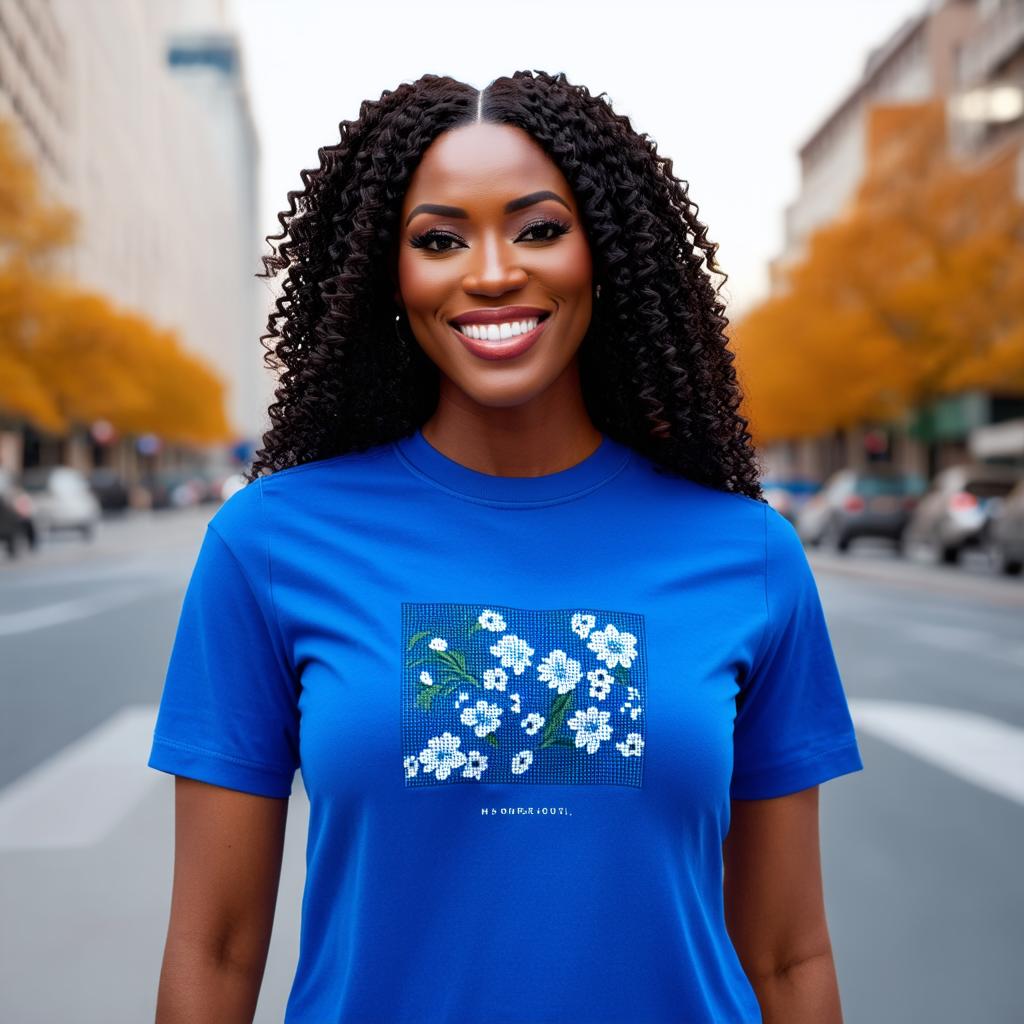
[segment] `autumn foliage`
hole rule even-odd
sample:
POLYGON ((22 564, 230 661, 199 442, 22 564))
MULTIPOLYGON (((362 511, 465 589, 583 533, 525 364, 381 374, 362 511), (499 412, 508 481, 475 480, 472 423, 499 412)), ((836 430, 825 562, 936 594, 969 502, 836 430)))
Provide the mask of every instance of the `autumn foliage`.
POLYGON ((73 211, 45 202, 34 169, 17 147, 12 126, 0 120, 0 415, 29 421, 42 430, 57 435, 100 419, 108 420, 121 434, 155 433, 166 441, 196 445, 230 439, 224 411, 224 384, 205 362, 187 351, 172 331, 158 327, 140 314, 119 309, 105 297, 84 291, 56 277, 50 270, 53 253, 73 240, 77 224, 73 211))
POLYGON ((812 235, 802 259, 789 270, 785 286, 736 325, 732 335, 747 396, 746 409, 757 443, 819 434, 870 420, 890 421, 939 396, 973 388, 1024 391, 1024 206, 1015 195, 1013 154, 976 166, 958 162, 949 151, 943 105, 931 103, 875 108, 869 116, 867 169, 860 188, 842 215, 812 235))

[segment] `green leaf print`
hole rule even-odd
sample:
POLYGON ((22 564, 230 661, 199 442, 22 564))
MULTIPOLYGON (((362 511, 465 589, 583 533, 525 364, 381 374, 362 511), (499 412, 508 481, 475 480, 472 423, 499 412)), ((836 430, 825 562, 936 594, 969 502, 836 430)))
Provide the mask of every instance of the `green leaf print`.
POLYGON ((614 668, 612 673, 619 684, 627 686, 630 676, 629 670, 620 664, 614 668))
POLYGON ((409 650, 420 640, 432 634, 428 631, 421 631, 412 635, 408 641, 407 650, 409 650))
POLYGON ((555 734, 562 725, 566 716, 572 708, 575 690, 570 690, 564 694, 556 695, 552 701, 546 720, 542 740, 538 747, 543 748, 556 742, 555 734))
POLYGON ((499 743, 497 736, 493 733, 489 733, 483 738, 493 747, 498 749, 499 743))
POLYGON ((476 680, 466 669, 466 665, 465 656, 460 652, 444 651, 446 652, 434 652, 438 660, 450 670, 458 673, 459 677, 469 683, 475 686, 479 685, 476 680))

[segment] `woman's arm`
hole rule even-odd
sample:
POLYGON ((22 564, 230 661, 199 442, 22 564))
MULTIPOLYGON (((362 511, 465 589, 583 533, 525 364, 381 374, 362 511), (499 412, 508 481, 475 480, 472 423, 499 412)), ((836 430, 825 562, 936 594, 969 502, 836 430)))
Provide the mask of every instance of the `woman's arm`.
POLYGON ((252 1024, 270 941, 280 875, 288 800, 254 795, 178 776, 175 781, 175 858, 170 920, 158 991, 156 1024, 252 1024))
POLYGON ((725 914, 727 926, 737 953, 761 1006, 764 1024, 842 1024, 839 991, 824 908, 818 825, 818 786, 771 800, 732 800, 730 830, 723 845, 725 914))

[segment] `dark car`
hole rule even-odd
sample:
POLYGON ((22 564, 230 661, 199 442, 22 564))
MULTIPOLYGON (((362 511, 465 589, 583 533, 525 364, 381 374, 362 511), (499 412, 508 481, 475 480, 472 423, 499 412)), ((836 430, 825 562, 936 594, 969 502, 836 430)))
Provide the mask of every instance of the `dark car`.
POLYGON ((162 469, 143 478, 140 483, 150 493, 150 508, 157 509, 181 508, 199 504, 203 499, 206 487, 195 471, 178 469, 162 469))
POLYGON ((909 523, 904 538, 904 544, 909 552, 923 547, 936 554, 940 560, 948 564, 956 564, 965 548, 980 547, 986 533, 989 516, 1002 499, 1006 498, 1024 476, 1024 471, 1010 467, 985 464, 964 464, 948 468, 936 476, 927 494, 923 497, 909 523))
POLYGON ((1024 568, 1024 481, 1021 481, 1003 498, 994 503, 983 537, 983 544, 993 565, 1000 573, 1019 576, 1024 568))
POLYGON ((99 501, 103 511, 119 512, 129 508, 129 490, 120 474, 108 467, 98 467, 91 472, 88 477, 89 486, 99 501))
POLYGON ((805 543, 812 546, 824 544, 845 552, 855 538, 878 537, 898 542, 920 498, 926 490, 926 480, 920 475, 876 466, 868 470, 843 469, 832 475, 819 491, 805 502, 797 518, 797 532, 805 543))
POLYGON ((38 535, 33 517, 34 509, 31 497, 16 483, 10 473, 0 469, 0 543, 6 547, 9 557, 14 558, 38 545, 38 535))

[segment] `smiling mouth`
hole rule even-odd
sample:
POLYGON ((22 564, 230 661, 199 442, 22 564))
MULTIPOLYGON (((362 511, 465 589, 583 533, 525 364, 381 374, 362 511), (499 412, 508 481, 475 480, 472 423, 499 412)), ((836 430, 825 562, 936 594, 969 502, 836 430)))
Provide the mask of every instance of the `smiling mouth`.
POLYGON ((527 334, 536 329, 538 325, 550 317, 551 312, 537 316, 518 319, 512 319, 498 323, 450 323, 451 327, 461 334, 475 341, 490 342, 506 341, 527 334))

